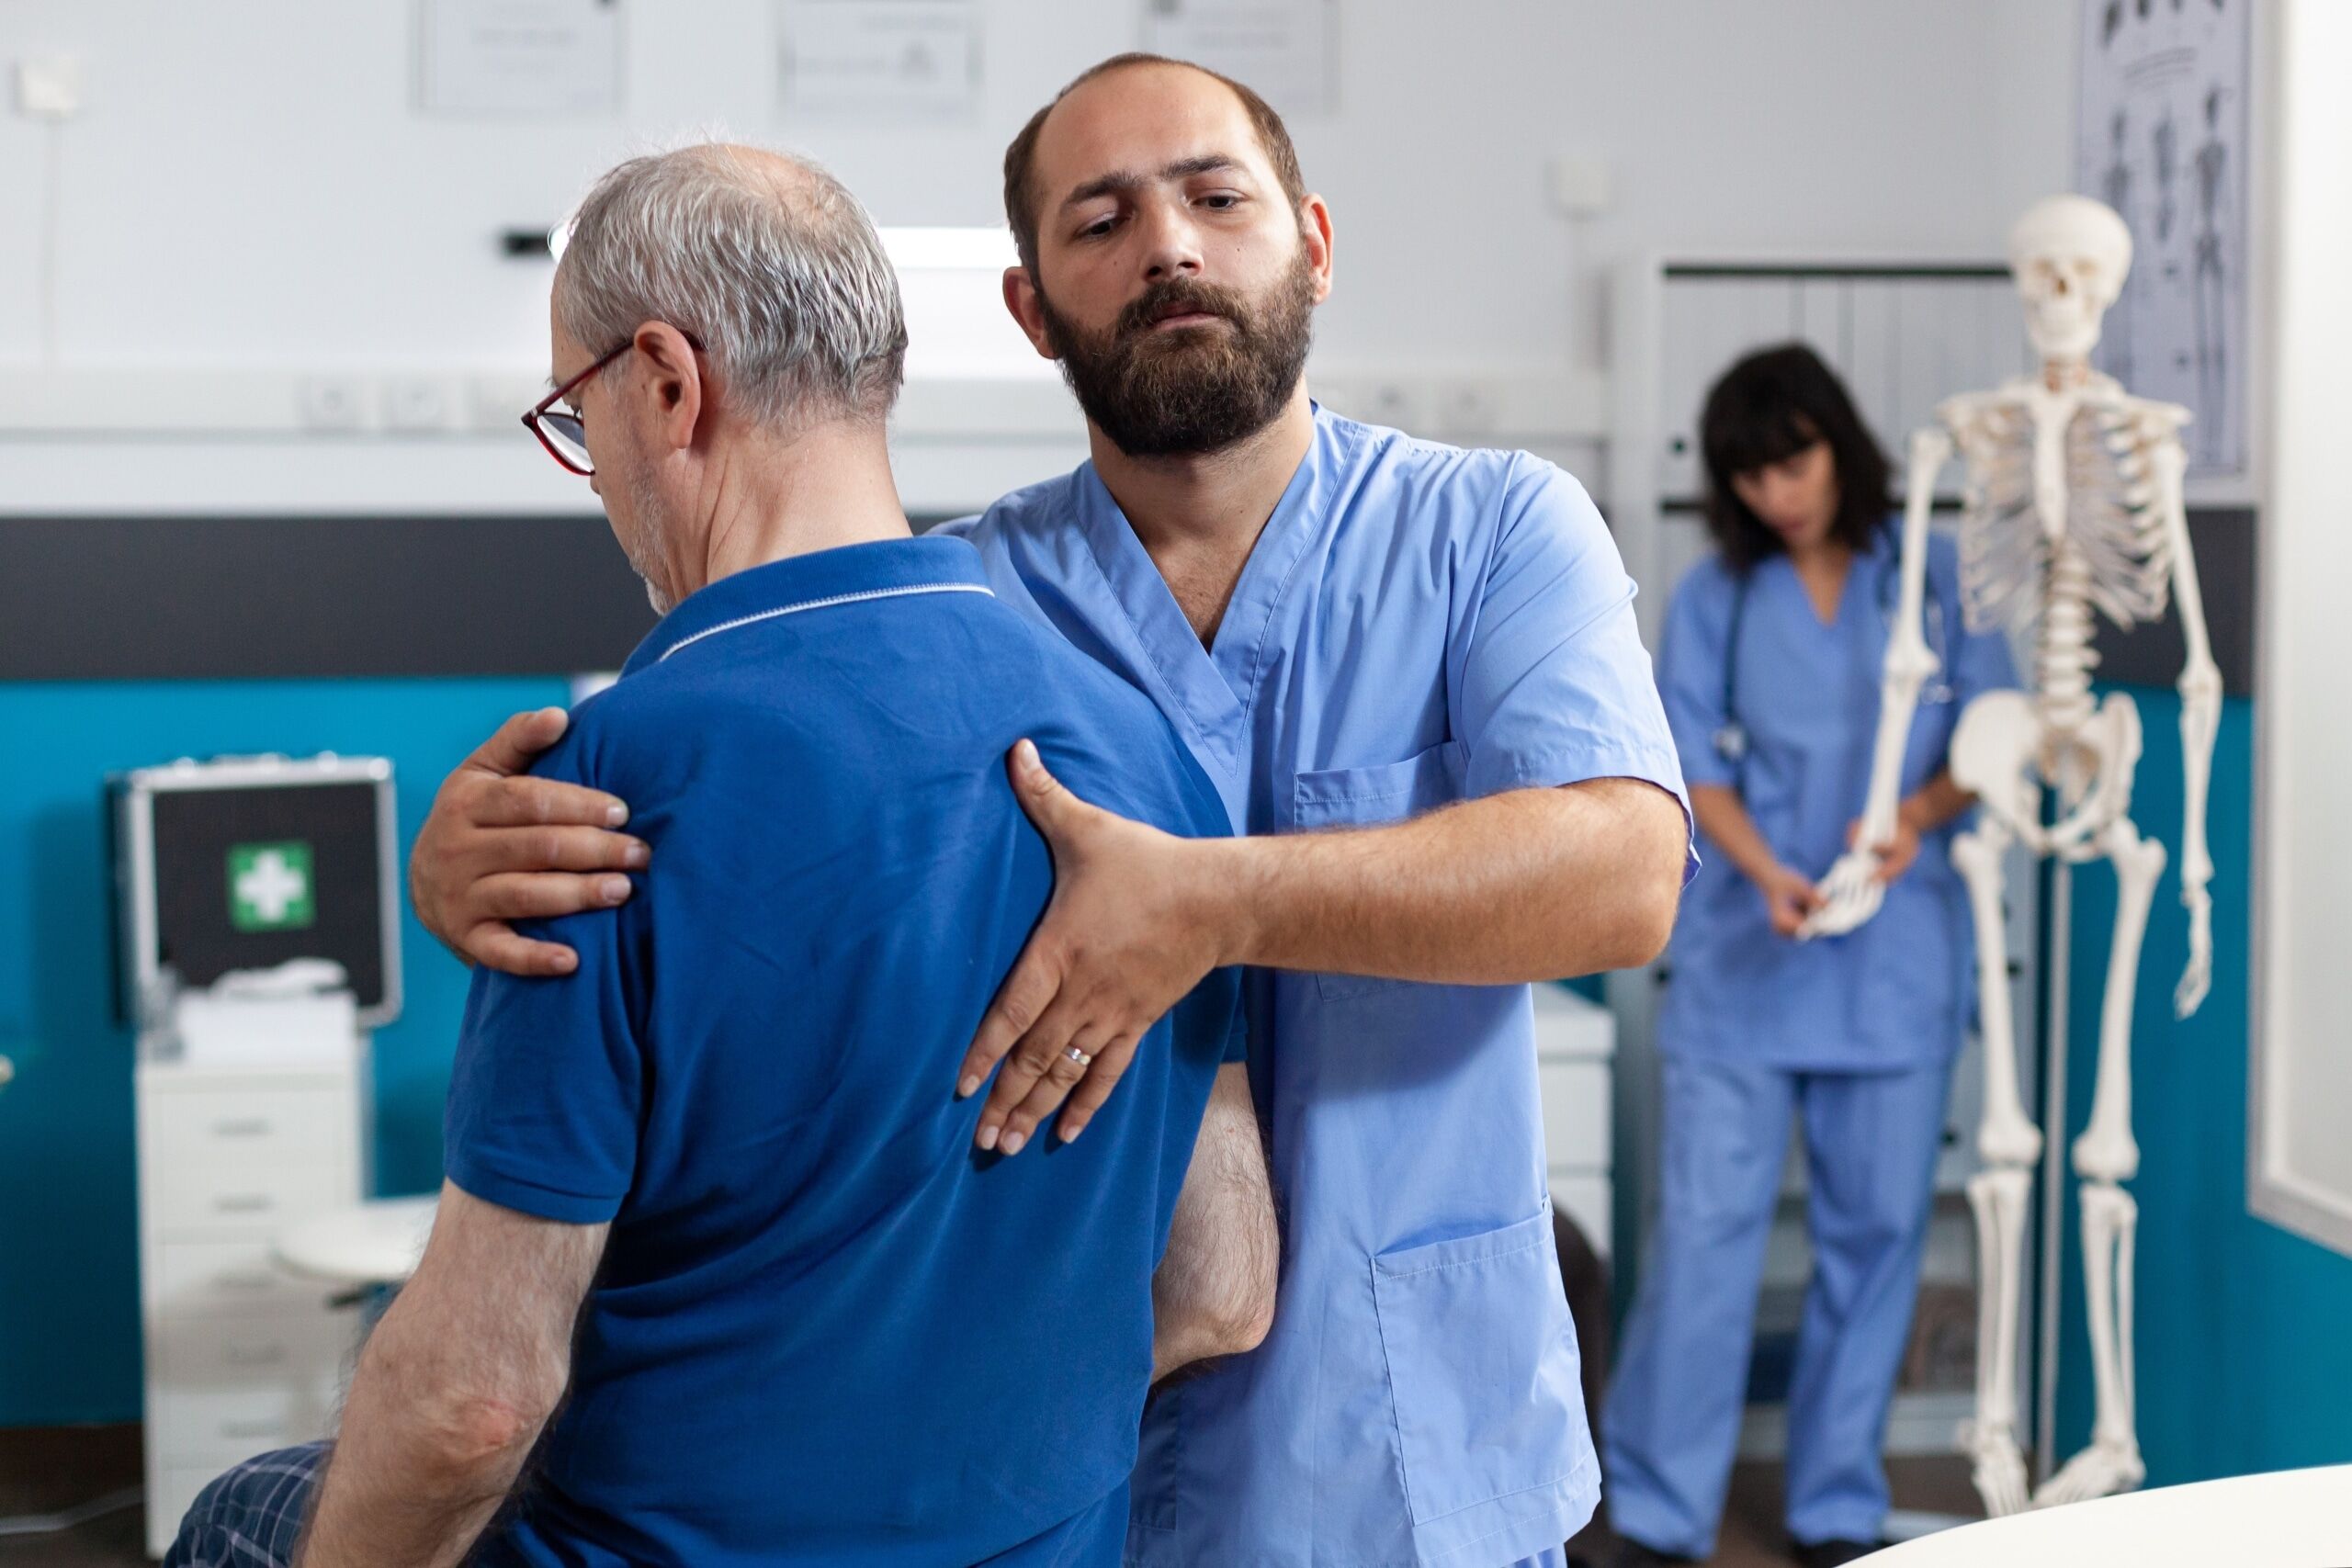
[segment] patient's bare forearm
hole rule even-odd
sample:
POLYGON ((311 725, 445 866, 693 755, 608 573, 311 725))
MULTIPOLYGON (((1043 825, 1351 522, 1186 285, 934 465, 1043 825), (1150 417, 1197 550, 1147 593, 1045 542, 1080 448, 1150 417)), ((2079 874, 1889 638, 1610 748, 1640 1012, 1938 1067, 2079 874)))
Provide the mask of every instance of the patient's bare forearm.
POLYGON ((397 1303, 364 1354, 342 1421, 342 1435, 296 1559, 299 1568, 451 1567, 461 1561, 506 1498, 545 1420, 544 1410, 520 1410, 502 1401, 464 1393, 447 1375, 446 1353, 418 1340, 431 1327, 399 1319, 397 1303))
POLYGON ((1154 1382, 1190 1363, 1254 1348, 1272 1327, 1279 1258, 1279 1238, 1263 1143, 1243 1065, 1235 1064, 1220 1068, 1176 1210, 1169 1244, 1152 1284, 1155 1314, 1154 1382))
POLYGON ((431 1241, 416 1271, 369 1337, 352 1382, 336 1443, 295 1557, 295 1568, 451 1568, 461 1562, 505 1500, 569 1382, 571 1330, 603 1251, 607 1225, 560 1224, 505 1211, 445 1182, 431 1241))

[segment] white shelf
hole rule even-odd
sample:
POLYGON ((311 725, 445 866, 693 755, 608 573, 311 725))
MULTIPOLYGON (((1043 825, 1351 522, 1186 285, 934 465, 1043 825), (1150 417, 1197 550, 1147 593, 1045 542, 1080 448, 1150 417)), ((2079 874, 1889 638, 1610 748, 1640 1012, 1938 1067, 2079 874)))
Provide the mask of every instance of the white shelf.
POLYGON ((200 1065, 148 1056, 135 1068, 141 1302, 145 1355, 145 1431, 149 1551, 160 1557, 198 1491, 228 1466, 261 1451, 328 1435, 351 1337, 350 1324, 326 1305, 326 1291, 293 1279, 273 1262, 272 1240, 287 1224, 357 1201, 361 1195, 364 1044, 357 1039, 301 1067, 200 1065))
POLYGON ((1555 1207, 1570 1217, 1601 1256, 1609 1255, 1613 1224, 1612 1117, 1615 1019, 1609 1010, 1557 986, 1532 987, 1538 1085, 1543 1100, 1548 1186, 1555 1207))

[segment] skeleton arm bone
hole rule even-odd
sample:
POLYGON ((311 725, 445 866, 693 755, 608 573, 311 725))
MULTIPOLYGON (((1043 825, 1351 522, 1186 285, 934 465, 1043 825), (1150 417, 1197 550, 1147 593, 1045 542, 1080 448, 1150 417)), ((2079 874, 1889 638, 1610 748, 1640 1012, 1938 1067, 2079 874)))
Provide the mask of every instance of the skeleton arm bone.
POLYGON ((1923 633, 1923 607, 1929 515, 1935 479, 1954 448, 1951 434, 1939 424, 1916 432, 1911 438, 1907 494, 1900 558, 1900 593, 1883 668, 1882 699, 1869 791, 1854 848, 1838 861, 1818 886, 1826 901, 1800 931, 1803 936, 1836 934, 1857 928, 1874 915, 1883 896, 1876 848, 1894 836, 1899 805, 1900 773, 1920 690, 1941 665, 1923 633))
POLYGON ((1915 433, 1911 444, 1909 481, 1901 551, 1900 597, 1885 660, 1880 722, 1875 740, 1871 786, 1863 814, 1860 841, 1866 848, 1882 842, 1894 830, 1902 765, 1920 689, 1940 668, 1940 661, 1926 640, 1922 626, 1929 515, 1935 479, 1952 452, 1952 440, 1939 426, 1915 433))
POLYGON ((2180 721, 2185 791, 2185 814, 2180 870, 2183 901, 2190 919, 2188 958, 2174 997, 2177 1015, 2186 1019, 2199 1008, 2210 987, 2212 946, 2210 885, 2213 873, 2207 838, 2207 806, 2222 694, 2221 676, 2212 657, 2196 566, 2187 525, 2183 483, 2187 457, 2177 438, 2167 436, 2152 454, 2165 525, 2170 536, 2174 598, 2178 609, 2188 655, 2177 685, 2182 703, 2180 721))

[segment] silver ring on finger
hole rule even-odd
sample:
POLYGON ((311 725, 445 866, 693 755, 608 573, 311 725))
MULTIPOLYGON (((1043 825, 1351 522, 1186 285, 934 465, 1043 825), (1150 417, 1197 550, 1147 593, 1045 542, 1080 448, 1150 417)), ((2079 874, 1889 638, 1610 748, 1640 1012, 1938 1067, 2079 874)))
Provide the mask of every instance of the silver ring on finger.
POLYGON ((1065 1048, 1061 1055, 1082 1069, 1090 1066, 1094 1057, 1073 1044, 1065 1048))

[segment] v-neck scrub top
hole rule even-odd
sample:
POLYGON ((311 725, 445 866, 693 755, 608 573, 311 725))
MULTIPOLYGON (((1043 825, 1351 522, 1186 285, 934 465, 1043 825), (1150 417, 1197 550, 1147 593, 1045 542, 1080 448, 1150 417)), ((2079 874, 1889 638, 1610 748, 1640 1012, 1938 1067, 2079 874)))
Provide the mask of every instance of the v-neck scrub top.
MULTIPOLYGON (((1556 1546, 1591 1514, 1599 1482, 1578 1389, 1578 1359, 1553 1245, 1528 987, 1430 985, 1340 975, 1258 971, 1244 976, 1252 1075, 1284 1218, 1276 1320, 1263 1347, 1160 1394, 1147 1415, 1127 1548, 1131 1564, 1494 1567, 1556 1546)), ((1443 447, 1317 411, 1310 448, 1258 538, 1210 647, 1204 647, 1092 465, 1010 496, 978 518, 949 525, 978 547, 999 597, 1037 615, 1159 705, 1222 795, 1236 829, 1255 833, 1390 824, 1457 800, 1618 775, 1680 792, 1675 751, 1632 614, 1633 586, 1597 510, 1573 478, 1529 454, 1443 447)))
MULTIPOLYGON (((1824 622, 1785 554, 1757 563, 1743 586, 1718 557, 1694 565, 1673 593, 1659 652, 1659 681, 1688 782, 1736 788, 1758 831, 1781 863, 1816 879, 1845 852, 1848 826, 1860 816, 1867 793, 1899 561, 1891 527, 1854 558, 1835 616, 1824 622), (1748 740, 1743 759, 1725 758, 1716 739, 1736 716, 1748 740)), ((1661 1051, 1812 1070, 1896 1070, 1943 1061, 1958 1049, 1969 1006, 1973 941, 1964 889, 1949 860, 1956 823, 1922 836, 1917 861, 1889 888, 1879 914, 1853 932, 1799 942, 1773 933, 1760 892, 1723 853, 1709 854, 1683 897, 1658 1025, 1661 1051)), ((1942 771, 1960 710, 1978 693, 2013 683, 2005 638, 1964 630, 1956 547, 1948 537, 1930 536, 1924 631, 1944 668, 1923 688, 1905 751, 1899 788, 1906 797, 1942 771)))

